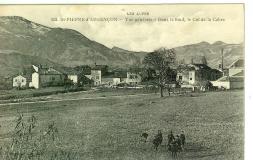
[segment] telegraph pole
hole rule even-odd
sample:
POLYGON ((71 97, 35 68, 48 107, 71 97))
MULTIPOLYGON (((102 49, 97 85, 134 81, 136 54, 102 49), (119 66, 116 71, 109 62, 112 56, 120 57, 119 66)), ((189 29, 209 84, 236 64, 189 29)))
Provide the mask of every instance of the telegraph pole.
POLYGON ((224 66, 223 62, 224 64, 224 59, 223 61, 224 58, 223 53, 224 49, 222 47, 221 52, 222 60, 221 65, 221 69, 223 73, 223 69, 225 68, 223 68, 224 66))

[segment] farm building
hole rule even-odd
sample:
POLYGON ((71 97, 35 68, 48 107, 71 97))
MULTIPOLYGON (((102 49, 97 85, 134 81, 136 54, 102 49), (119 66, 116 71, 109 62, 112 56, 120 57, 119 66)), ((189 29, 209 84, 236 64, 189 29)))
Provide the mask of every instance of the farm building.
POLYGON ((108 66, 106 65, 96 65, 95 63, 95 66, 91 68, 91 80, 93 80, 95 86, 102 84, 102 76, 107 74, 108 70, 108 66))
POLYGON ((35 71, 32 75, 32 86, 37 89, 42 87, 55 86, 63 85, 64 83, 65 75, 62 73, 50 67, 46 67, 38 66, 33 65, 33 67, 35 71))
POLYGON ((233 76, 239 73, 242 73, 244 70, 244 60, 243 59, 239 59, 235 61, 230 65, 228 70, 229 76, 233 76))
POLYGON ((204 82, 212 80, 215 80, 221 77, 222 75, 223 74, 219 71, 215 69, 213 69, 208 66, 204 64, 182 64, 184 65, 180 65, 177 70, 177 76, 176 78, 178 83, 182 86, 201 86, 203 83, 204 82))
POLYGON ((215 87, 227 89, 237 89, 244 88, 244 60, 242 59, 238 59, 231 64, 228 69, 228 75, 226 75, 215 81, 211 81, 211 82, 215 87))
POLYGON ((89 77, 89 76, 91 73, 91 72, 90 68, 89 68, 85 66, 86 67, 82 67, 78 66, 80 67, 70 68, 63 68, 65 69, 61 72, 64 73, 66 75, 66 79, 68 79, 74 83, 72 84, 79 85, 90 84, 91 82, 91 77, 89 77), (88 75, 88 78, 87 76, 88 75))
POLYGON ((140 73, 141 75, 141 69, 139 68, 131 68, 127 70, 126 75, 125 83, 132 85, 136 85, 140 83, 142 79, 140 73))
POLYGON ((110 86, 119 84, 121 81, 121 79, 117 76, 116 76, 114 72, 111 72, 103 76, 102 77, 102 84, 110 86))
POLYGON ((136 69, 130 68, 132 69, 125 70, 121 69, 117 69, 110 72, 107 72, 105 75, 101 76, 101 84, 114 85, 120 84, 121 83, 125 83, 131 85, 136 85, 140 83, 141 81, 140 70, 135 68, 136 69))
POLYGON ((25 75, 19 74, 21 75, 14 76, 13 81, 13 85, 11 86, 21 88, 26 88, 31 86, 31 82, 32 78, 31 75, 25 75))
POLYGON ((244 77, 243 72, 241 72, 232 76, 224 76, 219 79, 215 81, 211 81, 212 85, 219 88, 230 89, 239 89, 244 88, 244 77))

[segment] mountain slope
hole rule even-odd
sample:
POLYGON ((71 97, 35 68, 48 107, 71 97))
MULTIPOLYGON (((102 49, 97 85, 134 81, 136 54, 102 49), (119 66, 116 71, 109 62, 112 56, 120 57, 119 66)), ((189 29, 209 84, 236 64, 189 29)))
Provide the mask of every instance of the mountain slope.
POLYGON ((188 45, 175 48, 177 54, 177 58, 180 60, 184 59, 185 63, 190 63, 190 62, 193 57, 194 63, 198 63, 203 56, 205 56, 209 66, 213 68, 218 68, 218 66, 221 62, 221 51, 223 48, 224 60, 224 66, 228 67, 232 62, 240 58, 244 58, 244 46, 241 44, 227 44, 223 42, 219 41, 210 44, 206 42, 202 42, 195 44, 188 45))
POLYGON ((55 28, 51 28, 47 27, 31 22, 20 17, 0 17, 0 41, 2 42, 0 45, 0 50, 12 50, 17 51, 25 55, 35 56, 39 56, 67 66, 87 64, 92 64, 96 61, 97 63, 108 64, 115 66, 122 65, 130 65, 140 63, 139 56, 137 56, 133 53, 127 53, 123 54, 110 49, 105 46, 94 41, 90 40, 78 32, 70 29, 55 28))
POLYGON ((0 77, 5 76, 11 76, 15 74, 21 73, 25 68, 27 68, 31 67, 32 64, 43 64, 49 66, 58 66, 60 67, 61 65, 54 63, 49 60, 39 57, 35 56, 23 55, 19 53, 14 52, 12 53, 7 53, 9 54, 4 53, 0 53, 0 77))
MULTIPOLYGON (((97 63, 98 64, 106 64, 112 67, 126 67, 132 65, 140 65, 147 52, 134 52, 115 47, 111 49, 99 43, 92 41, 77 31, 69 29, 47 27, 30 21, 18 16, 7 16, 5 17, 0 17, 0 75, 4 75, 18 72, 21 66, 36 63, 43 63, 52 65, 56 65, 72 66, 97 63)), ((243 56, 243 50, 244 46, 241 44, 228 44, 218 41, 212 44, 205 42, 177 47, 175 48, 178 62, 183 59, 188 64, 193 56, 194 61, 198 62, 201 56, 205 56, 210 67, 217 67, 220 62, 221 53, 221 49, 224 48, 224 53, 225 65, 228 65, 238 58, 243 56)))

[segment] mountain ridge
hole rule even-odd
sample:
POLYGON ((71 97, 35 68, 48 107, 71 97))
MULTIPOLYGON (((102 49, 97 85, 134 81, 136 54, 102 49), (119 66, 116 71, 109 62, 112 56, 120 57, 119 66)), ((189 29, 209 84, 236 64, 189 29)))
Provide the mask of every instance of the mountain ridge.
MULTIPOLYGON (((112 67, 118 67, 141 66, 143 59, 148 52, 139 52, 131 51, 117 47, 110 48, 93 40, 91 40, 76 30, 64 28, 51 28, 28 20, 22 17, 16 16, 9 16, 5 17, 0 17, 0 53, 3 54, 18 53, 25 56, 18 56, 24 58, 23 60, 19 59, 20 60, 19 64, 27 63, 26 56, 30 57, 29 60, 33 57, 39 59, 46 63, 52 63, 69 67, 80 65, 90 65, 95 63, 109 65, 112 67)), ((217 68, 220 57, 220 50, 224 47, 224 56, 227 61, 225 61, 227 65, 239 57, 243 56, 243 51, 244 49, 243 44, 228 44, 224 42, 218 41, 212 44, 204 41, 198 43, 175 47, 178 60, 190 61, 191 57, 201 56, 205 56, 210 67, 217 68)), ((4 66, 10 66, 11 62, 7 61, 10 63, 4 65, 0 63, 0 67, 8 69, 9 68, 4 66)), ((2 58, 8 59, 8 56, 2 56, 2 58)), ((5 75, 0 72, 0 76, 5 75)))

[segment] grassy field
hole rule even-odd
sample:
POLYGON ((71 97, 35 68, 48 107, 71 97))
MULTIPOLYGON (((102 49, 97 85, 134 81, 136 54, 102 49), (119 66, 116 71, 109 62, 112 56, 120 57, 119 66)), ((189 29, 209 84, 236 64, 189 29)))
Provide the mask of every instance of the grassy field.
MULTIPOLYGON (((160 159, 158 160, 172 159, 166 148, 168 133, 172 130, 175 134, 179 134, 181 130, 184 130, 186 135, 186 150, 180 155, 182 159, 188 160, 212 160, 216 159, 225 160, 238 160, 243 159, 243 147, 244 143, 243 138, 244 127, 243 90, 219 92, 213 92, 198 94, 191 96, 175 96, 160 98, 158 94, 143 95, 130 97, 129 96, 115 97, 110 97, 103 99, 93 99, 69 101, 51 102, 39 104, 25 104, 5 106, 0 106, 0 147, 9 143, 13 129, 15 125, 14 121, 18 112, 22 112, 26 116, 34 114, 38 120, 38 131, 49 123, 54 122, 59 131, 59 139, 64 150, 72 152, 77 152, 80 159, 98 159, 107 160, 116 159, 120 160, 127 159, 149 160, 160 159), (154 151, 151 142, 158 130, 162 130, 164 140, 158 151, 154 151), (142 132, 147 132, 149 136, 147 143, 142 142, 140 136, 142 132)), ((74 93, 63 95, 55 95, 59 98, 82 97, 82 93, 74 93)), ((98 96, 107 96, 107 93, 92 93, 93 97, 98 96)))

